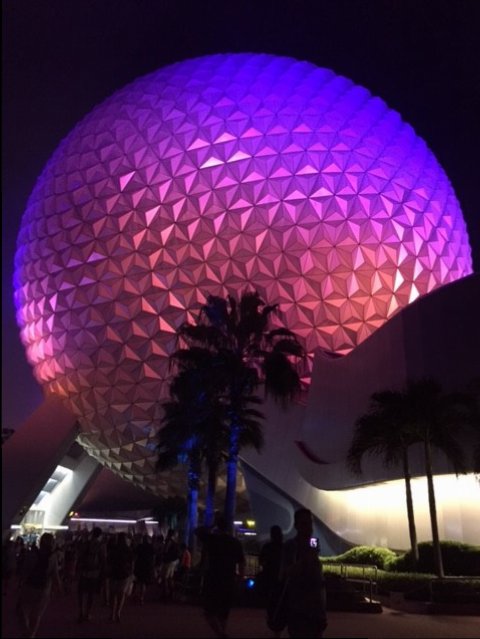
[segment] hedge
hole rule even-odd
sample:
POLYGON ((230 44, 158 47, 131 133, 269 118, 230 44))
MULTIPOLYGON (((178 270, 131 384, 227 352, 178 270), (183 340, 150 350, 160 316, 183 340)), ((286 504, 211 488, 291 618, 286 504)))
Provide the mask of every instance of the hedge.
POLYGON ((390 562, 397 559, 396 553, 387 548, 371 546, 357 546, 340 555, 333 557, 321 557, 320 559, 327 562, 334 563, 359 564, 369 564, 374 565, 381 569, 387 568, 390 562))
MULTIPOLYGON (((480 577, 480 546, 477 546, 450 541, 441 541, 441 548, 444 570, 446 575, 455 576, 475 576, 480 577)), ((419 556, 419 560, 416 568, 416 572, 423 573, 433 573, 435 570, 432 542, 422 542, 418 544, 419 556)), ((409 569, 412 564, 412 553, 409 551, 400 556, 392 559, 386 567, 392 571, 403 572, 409 569)))
MULTIPOLYGON (((433 583, 434 601, 444 601, 468 603, 480 603, 480 579, 469 579, 461 581, 446 581, 438 580, 434 574, 410 573, 396 573, 383 570, 366 569, 354 567, 348 569, 348 577, 353 578, 369 578, 376 580, 378 593, 385 594, 392 592, 403 592, 406 599, 428 601, 430 597, 430 584, 433 583)), ((323 568, 326 578, 340 576, 340 567, 327 565, 323 568)))
MULTIPOLYGON (((419 558, 417 566, 413 569, 412 555, 411 551, 403 553, 396 553, 388 548, 372 546, 357 546, 340 555, 332 557, 321 557, 320 559, 329 563, 364 564, 369 564, 377 566, 377 568, 395 572, 407 573, 411 572, 433 574, 435 570, 432 542, 422 542, 418 544, 419 558)), ((449 576, 467 576, 480 577, 480 546, 476 546, 452 541, 441 541, 442 556, 445 574, 449 576)))

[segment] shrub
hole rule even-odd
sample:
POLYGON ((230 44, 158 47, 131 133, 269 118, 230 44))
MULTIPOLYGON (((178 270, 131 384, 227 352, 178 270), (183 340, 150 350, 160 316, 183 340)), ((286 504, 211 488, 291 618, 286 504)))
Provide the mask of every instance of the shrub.
MULTIPOLYGON (((435 579, 435 575, 429 575, 414 573, 393 573, 380 569, 358 568, 353 567, 348 569, 348 574, 349 578, 370 578, 375 581, 376 580, 378 592, 383 593, 388 593, 391 591, 408 592, 412 590, 417 590, 422 587, 427 587, 431 579, 435 579)), ((328 565, 324 567, 324 573, 327 578, 340 577, 340 567, 328 565)))
POLYGON ((427 587, 431 579, 435 578, 434 575, 427 575, 415 573, 394 573, 383 571, 378 573, 377 578, 377 587, 379 592, 388 593, 392 591, 397 592, 402 592, 406 593, 423 587, 427 587))
POLYGON ((360 564, 369 564, 374 565, 381 569, 387 568, 391 561, 397 560, 397 556, 394 552, 387 548, 372 546, 357 546, 340 555, 333 557, 324 557, 320 559, 333 563, 360 564))
MULTIPOLYGON (((433 602, 439 602, 470 604, 480 604, 480 579, 471 579, 460 581, 439 580, 434 574, 389 572, 382 570, 364 569, 360 568, 349 568, 348 575, 350 579, 361 578, 370 578, 376 582, 378 594, 388 594, 392 592, 403 592, 406 600, 430 601, 433 588, 433 602)), ((324 571, 327 581, 327 589, 332 586, 332 580, 340 580, 340 566, 325 566, 324 571)), ((334 587, 338 591, 338 584, 334 587)))
POLYGON ((480 604, 480 580, 460 581, 454 581, 450 582, 433 580, 432 582, 411 590, 405 593, 405 599, 409 600, 424 601, 429 601, 433 594, 433 601, 439 603, 480 604))
MULTIPOLYGON (((458 542, 448 541, 441 541, 441 548, 445 575, 462 576, 480 576, 480 546, 475 546, 458 542)), ((434 567, 433 550, 432 542, 422 542, 418 544, 419 556, 419 560, 416 571, 422 573, 433 573, 435 569, 434 567)), ((391 560, 386 566, 386 569, 397 572, 402 572, 410 569, 412 564, 412 554, 409 550, 407 553, 391 560)))

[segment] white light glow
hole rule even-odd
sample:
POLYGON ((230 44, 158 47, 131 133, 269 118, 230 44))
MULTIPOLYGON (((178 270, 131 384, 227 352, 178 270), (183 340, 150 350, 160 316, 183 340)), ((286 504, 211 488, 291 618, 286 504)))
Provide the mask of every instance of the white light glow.
MULTIPOLYGON (((404 479, 346 490, 334 491, 318 491, 319 502, 323 521, 338 534, 352 543, 385 546, 397 549, 405 549, 409 547, 409 541, 404 479)), ((452 474, 435 476, 434 483, 440 538, 478 545, 480 537, 480 484, 474 474, 456 476, 452 474)), ((428 491, 426 477, 412 479, 412 490, 418 541, 431 541, 431 525, 429 513, 428 491)))
MULTIPOLYGON (((129 519, 115 519, 93 518, 88 518, 76 517, 70 519, 71 523, 79 522, 94 523, 117 524, 129 524, 133 525, 137 523, 137 520, 129 519)), ((150 523, 149 521, 145 523, 150 523)))
POLYGON ((70 520, 71 523, 79 522, 90 523, 115 524, 124 524, 133 525, 142 523, 148 525, 158 525, 158 521, 151 519, 146 520, 144 519, 137 520, 131 519, 119 519, 97 518, 71 517, 70 520))
POLYGON ((20 525, 34 526, 39 529, 63 530, 58 527, 59 522, 63 521, 65 514, 62 506, 65 501, 65 496, 71 488, 73 482, 74 474, 73 470, 58 464, 52 474, 39 492, 20 525))

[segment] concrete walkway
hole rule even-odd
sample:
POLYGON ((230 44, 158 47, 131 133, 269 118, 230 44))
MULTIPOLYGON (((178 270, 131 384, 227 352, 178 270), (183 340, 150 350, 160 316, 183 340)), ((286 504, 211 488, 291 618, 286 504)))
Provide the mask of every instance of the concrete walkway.
MULTIPOLYGON (((153 639, 170 638, 201 639, 213 636, 203 617, 200 607, 179 603, 162 603, 150 597, 142 606, 132 600, 127 601, 120 624, 109 622, 109 611, 98 602, 94 609, 94 615, 91 622, 80 624, 76 623, 77 611, 74 593, 67 595, 54 594, 42 620, 38 634, 39 639, 44 638, 153 639)), ((385 608, 382 614, 332 612, 328 614, 329 625, 324 636, 328 638, 423 638, 427 639, 446 638, 480 638, 480 617, 425 615, 404 613, 385 608)), ((249 608, 237 608, 232 611, 228 629, 230 637, 247 639, 254 638, 262 639, 273 636, 266 627, 264 614, 261 609, 249 608)), ((3 596, 2 637, 15 639, 22 636, 15 617, 15 592, 3 596)))

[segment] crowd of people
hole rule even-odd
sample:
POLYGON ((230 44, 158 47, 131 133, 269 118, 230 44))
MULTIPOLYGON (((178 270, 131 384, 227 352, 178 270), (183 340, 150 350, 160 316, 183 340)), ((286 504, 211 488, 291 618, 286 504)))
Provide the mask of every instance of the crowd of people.
POLYGON ((109 608, 111 622, 120 622, 126 599, 131 598, 140 605, 144 604, 146 591, 149 586, 156 584, 159 598, 168 600, 174 597, 175 585, 181 581, 191 567, 191 554, 185 544, 179 544, 176 530, 169 530, 165 536, 135 535, 124 533, 105 533, 97 526, 90 531, 84 530, 75 533, 68 532, 55 536, 44 532, 38 540, 28 543, 20 536, 3 544, 2 557, 2 577, 3 595, 15 588, 18 594, 17 604, 17 614, 25 636, 35 637, 43 614, 49 601, 52 590, 69 595, 75 587, 78 604, 78 623, 91 622, 94 605, 99 604, 109 608))
MULTIPOLYGON (((158 598, 168 601, 174 599, 178 588, 185 584, 192 570, 192 556, 188 546, 179 542, 177 531, 171 529, 164 535, 105 533, 97 526, 90 531, 71 532, 56 538, 50 533, 43 533, 38 543, 26 544, 22 537, 4 542, 2 557, 3 593, 17 587, 17 615, 25 636, 35 637, 53 589, 68 595, 75 586, 78 605, 78 624, 92 621, 96 606, 107 606, 112 623, 120 623, 125 603, 128 598, 142 606, 148 587, 155 585, 158 598)), ((315 549, 311 548, 312 518, 310 511, 301 509, 295 513, 296 537, 284 542, 281 527, 271 526, 271 541, 264 545, 259 556, 260 571, 257 577, 257 588, 266 612, 266 621, 274 636, 278 636, 286 627, 290 637, 321 637, 326 624, 325 607, 325 591, 321 566, 315 549)), ((223 516, 217 516, 213 527, 200 527, 195 532, 201 548, 201 558, 197 567, 201 577, 201 591, 204 615, 215 636, 226 637, 228 616, 244 579, 245 557, 241 542, 231 533, 223 516)))

